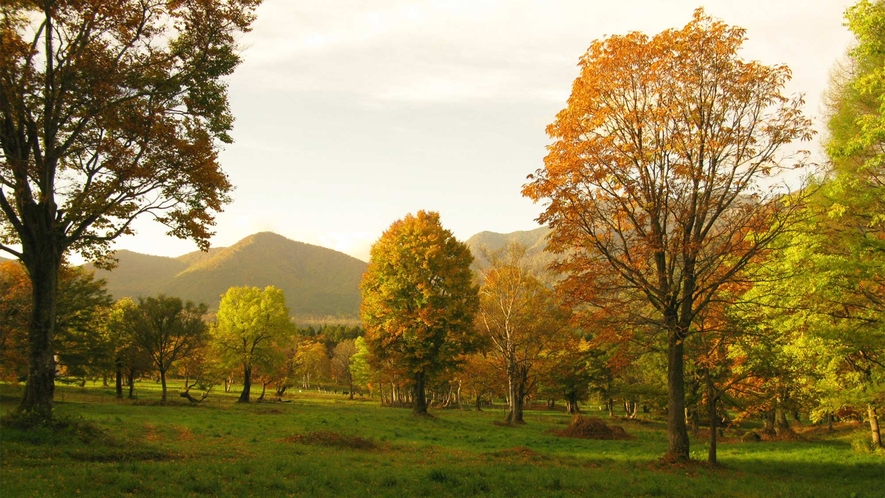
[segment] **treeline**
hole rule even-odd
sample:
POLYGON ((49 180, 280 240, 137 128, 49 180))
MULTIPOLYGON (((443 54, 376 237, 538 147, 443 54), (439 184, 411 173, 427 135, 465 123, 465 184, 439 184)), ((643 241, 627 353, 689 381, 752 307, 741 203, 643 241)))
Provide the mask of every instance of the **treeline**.
MULTIPOLYGON (((189 392, 195 388, 204 391, 203 398, 215 385, 229 392, 234 385, 243 385, 241 401, 250 401, 252 384, 261 385, 259 400, 265 399, 268 387, 277 398, 293 387, 311 389, 325 383, 342 386, 352 391, 349 360, 353 353, 355 340, 363 335, 363 328, 352 325, 329 324, 298 327, 291 322, 282 294, 278 289, 232 288, 224 296, 223 305, 216 314, 208 314, 206 306, 163 295, 136 299, 111 300, 102 281, 81 268, 66 266, 61 275, 56 331, 57 371, 64 382, 84 384, 88 380, 102 380, 104 384, 115 383, 117 397, 135 397, 135 380, 146 376, 162 383, 162 401, 167 399, 167 378, 172 377, 181 385, 181 396, 196 400, 189 392)), ((31 311, 30 282, 22 265, 16 262, 0 263, 0 331, 0 378, 8 382, 23 382, 27 375, 28 328, 31 311)))

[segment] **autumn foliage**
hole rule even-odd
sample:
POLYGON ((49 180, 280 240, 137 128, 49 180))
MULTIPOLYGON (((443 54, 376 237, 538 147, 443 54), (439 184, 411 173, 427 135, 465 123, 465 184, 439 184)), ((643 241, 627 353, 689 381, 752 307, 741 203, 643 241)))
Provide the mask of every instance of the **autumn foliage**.
POLYGON ((634 314, 625 321, 664 333, 668 354, 668 414, 669 454, 681 459, 688 458, 688 440, 684 418, 684 343, 698 314, 717 296, 721 287, 732 279, 789 223, 792 207, 760 184, 760 180, 794 164, 783 159, 781 149, 794 140, 811 138, 810 122, 801 112, 802 100, 783 97, 782 88, 791 75, 787 67, 743 61, 738 54, 746 32, 709 17, 699 9, 684 28, 667 30, 652 37, 636 32, 595 41, 580 61, 580 71, 567 106, 547 129, 553 140, 543 168, 530 176, 522 194, 546 204, 539 221, 553 227, 549 248, 563 256, 556 268, 567 276, 561 288, 574 301, 605 309, 612 303, 630 303, 617 308, 634 314))

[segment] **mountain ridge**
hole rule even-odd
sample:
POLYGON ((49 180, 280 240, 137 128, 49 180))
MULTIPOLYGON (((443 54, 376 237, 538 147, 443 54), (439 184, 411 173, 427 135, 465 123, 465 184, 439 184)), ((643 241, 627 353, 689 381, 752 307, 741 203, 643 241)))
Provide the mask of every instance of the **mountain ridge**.
POLYGON ((117 251, 115 255, 120 262, 113 271, 100 270, 89 264, 84 266, 108 282, 108 290, 114 298, 151 296, 160 293, 207 304, 212 309, 217 309, 221 294, 233 286, 248 286, 263 287, 273 285, 283 290, 291 313, 297 316, 354 318, 359 314, 359 284, 366 266, 365 262, 334 250, 291 240, 271 232, 259 232, 243 239, 229 247, 212 248, 207 252, 192 252, 175 258, 147 255, 124 250, 117 251))

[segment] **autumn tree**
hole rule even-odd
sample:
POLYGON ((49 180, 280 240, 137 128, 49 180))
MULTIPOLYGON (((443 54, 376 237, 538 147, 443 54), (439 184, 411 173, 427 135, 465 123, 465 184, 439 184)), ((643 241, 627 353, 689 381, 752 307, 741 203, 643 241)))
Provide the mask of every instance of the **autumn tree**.
POLYGON ((473 320, 478 307, 477 291, 470 268, 473 258, 468 248, 440 224, 439 213, 420 211, 393 223, 372 246, 369 265, 361 283, 362 300, 361 313, 366 330, 365 341, 376 362, 389 361, 410 376, 413 383, 413 414, 427 415, 425 386, 429 378, 451 366, 463 354, 476 348, 477 339, 473 320))
POLYGON ((147 352, 138 345, 135 335, 131 333, 128 320, 137 312, 137 304, 130 298, 123 298, 112 305, 104 324, 104 333, 112 349, 111 355, 115 377, 115 389, 117 399, 123 399, 123 393, 124 375, 129 389, 128 398, 134 398, 134 381, 136 376, 150 369, 152 361, 147 352))
POLYGON ((478 316, 478 328, 490 341, 492 353, 500 359, 507 377, 510 407, 506 422, 513 424, 524 424, 523 411, 524 401, 537 375, 537 365, 550 347, 564 335, 567 316, 559 307, 552 290, 547 288, 524 264, 525 247, 517 244, 511 244, 499 251, 487 252, 484 256, 490 265, 480 270, 480 304, 478 316))
POLYGON ((159 372, 162 389, 162 403, 167 402, 167 389, 166 374, 176 361, 180 360, 202 345, 206 339, 207 326, 202 317, 208 311, 205 304, 195 304, 190 301, 184 303, 178 298, 160 295, 156 297, 139 298, 137 306, 125 308, 125 319, 132 341, 150 357, 153 367, 159 372))
POLYGON ((168 227, 170 236, 194 239, 202 250, 207 248, 215 213, 221 210, 232 188, 218 161, 219 142, 231 143, 232 114, 229 107, 225 79, 241 61, 236 51, 236 36, 250 28, 259 0, 234 0, 167 2, 135 0, 83 1, 4 1, 0 7, 0 230, 0 249, 24 262, 31 280, 34 304, 29 329, 29 370, 27 386, 19 411, 34 411, 43 418, 51 417, 55 370, 53 341, 59 271, 65 254, 71 251, 99 260, 116 237, 133 233, 132 221, 146 214, 168 227))
POLYGON ((331 360, 331 367, 339 382, 343 382, 348 385, 348 391, 350 400, 354 398, 354 377, 351 368, 351 360, 357 352, 354 339, 344 339, 335 346, 331 360))
POLYGON ((285 342, 291 341, 294 331, 283 291, 273 286, 269 286, 262 290, 256 287, 232 287, 222 296, 212 333, 212 342, 220 358, 227 364, 241 366, 243 374, 243 389, 237 402, 249 403, 254 368, 260 369, 267 374, 285 360, 285 342))
POLYGON ((0 328, 0 379, 9 382, 17 382, 26 377, 28 370, 27 342, 29 318, 31 314, 31 286, 26 272, 22 266, 16 262, 11 261, 0 264, 0 328))
MULTIPOLYGON (((101 332, 111 300, 105 288, 104 280, 94 278, 94 274, 78 267, 63 264, 59 278, 59 292, 55 328, 61 347, 58 356, 58 360, 66 375, 83 378, 92 375, 98 375, 110 368, 111 358, 107 337, 101 332)), ((18 262, 7 262, 0 265, 0 325, 0 371, 6 373, 5 377, 16 379, 27 374, 28 325, 32 310, 32 291, 26 268, 18 262)))
POLYGON ((580 61, 580 72, 567 104, 547 130, 553 141, 543 169, 530 176, 522 194, 547 205, 538 220, 551 226, 550 249, 562 256, 558 268, 566 275, 566 289, 579 294, 576 299, 591 305, 602 302, 606 296, 632 294, 646 302, 653 320, 663 333, 668 357, 668 457, 677 460, 689 459, 689 442, 685 419, 684 342, 698 313, 716 296, 722 284, 729 281, 787 225, 795 203, 784 202, 777 189, 759 184, 762 179, 781 171, 786 162, 781 150, 795 139, 811 139, 810 121, 801 114, 801 99, 783 97, 782 90, 791 73, 785 65, 770 66, 742 60, 738 54, 746 32, 709 17, 699 8, 685 28, 667 30, 651 37, 636 32, 595 41, 580 61))

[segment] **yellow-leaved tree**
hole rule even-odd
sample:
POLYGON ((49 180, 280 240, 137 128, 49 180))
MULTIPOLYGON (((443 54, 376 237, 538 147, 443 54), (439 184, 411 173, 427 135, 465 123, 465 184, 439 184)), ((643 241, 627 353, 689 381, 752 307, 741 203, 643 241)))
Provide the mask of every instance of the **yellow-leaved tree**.
POLYGON ((420 211, 393 223, 372 247, 370 262, 361 284, 362 296, 361 315, 366 329, 365 342, 371 354, 370 361, 376 366, 388 362, 413 381, 413 414, 427 415, 425 387, 429 377, 454 365, 462 355, 475 349, 479 339, 474 327, 474 319, 478 306, 478 293, 470 268, 473 258, 467 246, 441 225, 438 213, 420 211))

